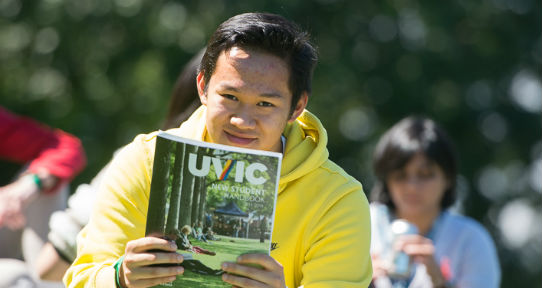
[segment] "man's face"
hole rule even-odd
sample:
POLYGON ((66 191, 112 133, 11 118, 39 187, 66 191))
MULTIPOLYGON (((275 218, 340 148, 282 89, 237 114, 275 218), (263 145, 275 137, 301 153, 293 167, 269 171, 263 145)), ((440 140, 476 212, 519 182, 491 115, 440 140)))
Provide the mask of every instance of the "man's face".
POLYGON ((234 47, 228 51, 224 52, 218 57, 215 70, 208 82, 206 89, 203 77, 203 72, 198 75, 198 89, 202 103, 207 106, 206 124, 211 142, 239 147, 279 152, 282 148, 280 137, 287 123, 294 120, 300 115, 307 103, 307 96, 305 92, 295 107, 293 114, 290 114, 292 95, 288 85, 289 77, 289 69, 283 60, 273 55, 266 53, 234 47))

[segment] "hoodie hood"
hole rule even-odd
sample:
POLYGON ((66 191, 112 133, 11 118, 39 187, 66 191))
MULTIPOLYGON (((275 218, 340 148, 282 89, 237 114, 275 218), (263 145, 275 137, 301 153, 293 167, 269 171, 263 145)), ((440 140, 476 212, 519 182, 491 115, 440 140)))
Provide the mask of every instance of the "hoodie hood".
POLYGON ((205 141, 207 133, 205 122, 206 116, 206 107, 202 105, 184 122, 180 125, 178 132, 173 132, 176 134, 181 135, 184 137, 200 141, 205 141))
POLYGON ((285 185, 289 182, 293 181, 307 174, 321 166, 328 158, 329 154, 327 148, 327 134, 325 129, 319 120, 309 111, 305 110, 294 122, 287 125, 283 134, 286 138, 286 148, 283 157, 281 171, 281 178, 279 184, 279 191, 283 190, 285 185))
MULTIPOLYGON (((293 122, 287 125, 283 133, 287 140, 283 156, 281 170, 281 175, 279 183, 279 193, 286 187, 288 182, 294 181, 299 178, 307 174, 321 166, 328 158, 329 154, 326 146, 328 141, 326 130, 318 119, 311 113, 305 109, 300 116, 293 122)), ((205 123, 206 107, 203 105, 195 111, 190 118, 181 125, 179 133, 185 137, 201 141, 207 140, 207 131, 205 123)))

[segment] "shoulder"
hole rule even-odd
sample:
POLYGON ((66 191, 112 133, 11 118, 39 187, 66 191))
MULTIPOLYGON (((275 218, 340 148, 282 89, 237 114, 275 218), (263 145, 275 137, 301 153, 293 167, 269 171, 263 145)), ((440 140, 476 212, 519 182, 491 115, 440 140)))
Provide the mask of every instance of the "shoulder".
POLYGON ((477 221, 469 217, 455 213, 456 212, 444 211, 445 218, 446 224, 450 230, 461 231, 468 234, 488 234, 487 230, 477 221))
POLYGON ((328 159, 319 167, 311 172, 310 175, 306 181, 313 187, 319 187, 310 195, 317 203, 320 198, 322 209, 329 212, 339 209, 348 211, 353 217, 369 218, 369 204, 361 183, 337 165, 328 159))
POLYGON ((109 188, 107 190, 117 191, 123 195, 128 191, 147 191, 150 183, 154 158, 154 152, 157 132, 137 135, 134 140, 125 146, 116 153, 110 165, 107 169, 101 181, 100 186, 104 185, 109 188), (139 189, 132 189, 136 187, 139 189))
POLYGON ((344 171, 342 168, 332 161, 328 159, 317 169, 313 172, 318 174, 318 177, 324 177, 330 181, 330 185, 335 185, 344 189, 350 189, 359 191, 363 193, 363 188, 361 183, 356 179, 344 171))
POLYGON ((155 146, 156 142, 156 138, 159 131, 155 131, 150 133, 137 135, 132 142, 125 146, 116 154, 114 158, 133 157, 139 154, 146 157, 148 161, 148 158, 153 158, 154 154, 155 146))
POLYGON ((442 237, 438 238, 448 238, 445 234, 453 234, 455 239, 473 246, 494 247, 494 243, 487 229, 474 219, 453 212, 445 211, 445 217, 443 225, 443 230, 442 237))
POLYGON ((362 184, 358 180, 346 173, 343 169, 333 162, 327 159, 321 166, 311 172, 308 181, 314 186, 319 188, 314 191, 314 199, 319 198, 325 201, 326 206, 338 205, 340 207, 346 206, 356 210, 356 214, 361 213, 368 214, 369 206, 367 198, 364 192, 362 184))

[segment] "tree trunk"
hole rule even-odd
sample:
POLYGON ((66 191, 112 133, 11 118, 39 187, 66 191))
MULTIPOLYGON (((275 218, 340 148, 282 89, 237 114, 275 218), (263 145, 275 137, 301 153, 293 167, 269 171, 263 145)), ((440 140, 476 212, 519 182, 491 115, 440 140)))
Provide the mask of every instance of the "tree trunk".
MULTIPOLYGON (((192 195, 194 187, 194 176, 187 172, 184 176, 182 180, 181 196, 181 200, 180 207, 181 205, 180 216, 179 227, 186 225, 191 225, 191 213, 192 195)), ((195 153, 195 146, 187 145, 185 152, 184 167, 188 167, 189 153, 195 153)))
POLYGON ((151 182, 149 205, 152 208, 148 210, 147 217, 146 235, 153 234, 164 234, 165 230, 165 226, 166 206, 168 194, 168 183, 170 171, 170 150, 173 142, 158 136, 156 139, 156 144, 153 168, 153 172, 151 182))
MULTIPOLYGON (((201 183, 205 177, 196 177, 195 180, 192 198, 192 206, 191 204, 192 212, 191 219, 193 222, 200 221, 200 223, 203 223, 201 217, 199 217, 199 205, 201 190, 201 183)), ((196 149, 198 157, 196 163, 196 167, 199 167, 198 168, 202 166, 204 149, 197 147, 196 148, 196 149)))
POLYGON ((203 177, 200 182, 199 185, 200 183, 199 191, 200 189, 199 197, 198 218, 200 221, 204 221, 205 211, 206 205, 206 193, 207 195, 206 187, 207 189, 206 182, 207 177, 203 177))
POLYGON ((184 152, 186 144, 182 143, 177 143, 177 148, 175 154, 176 155, 174 167, 172 172, 173 176, 172 187, 170 199, 170 205, 166 227, 166 234, 168 234, 175 230, 179 225, 180 210, 183 208, 180 205, 180 198, 182 197, 181 184, 184 178, 183 171, 183 164, 185 157, 186 159, 184 152))
POLYGON ((194 187, 192 196, 191 211, 191 218, 192 222, 201 221, 198 217, 199 213, 199 195, 200 197, 199 182, 201 181, 201 177, 196 177, 194 181, 194 187))

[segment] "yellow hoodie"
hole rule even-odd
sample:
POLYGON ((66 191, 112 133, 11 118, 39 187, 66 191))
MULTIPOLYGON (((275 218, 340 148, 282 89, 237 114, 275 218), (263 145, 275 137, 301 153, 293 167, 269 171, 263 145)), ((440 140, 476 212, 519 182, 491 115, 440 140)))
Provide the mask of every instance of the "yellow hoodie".
MULTIPOLYGON (((370 255, 370 219, 368 202, 362 190, 361 184, 328 159, 326 132, 318 119, 308 111, 304 111, 294 123, 288 125, 283 134, 287 139, 282 164, 272 240, 273 244, 271 256, 283 265, 287 287, 368 287, 372 274, 370 255)), ((113 263, 125 252, 125 245, 128 241, 144 237, 155 144, 156 132, 138 136, 116 156, 102 182, 90 221, 78 236, 78 256, 63 278, 67 287, 115 287, 113 263)), ((180 128, 168 130, 173 134, 202 141, 206 140, 205 107, 201 106, 180 128)))

